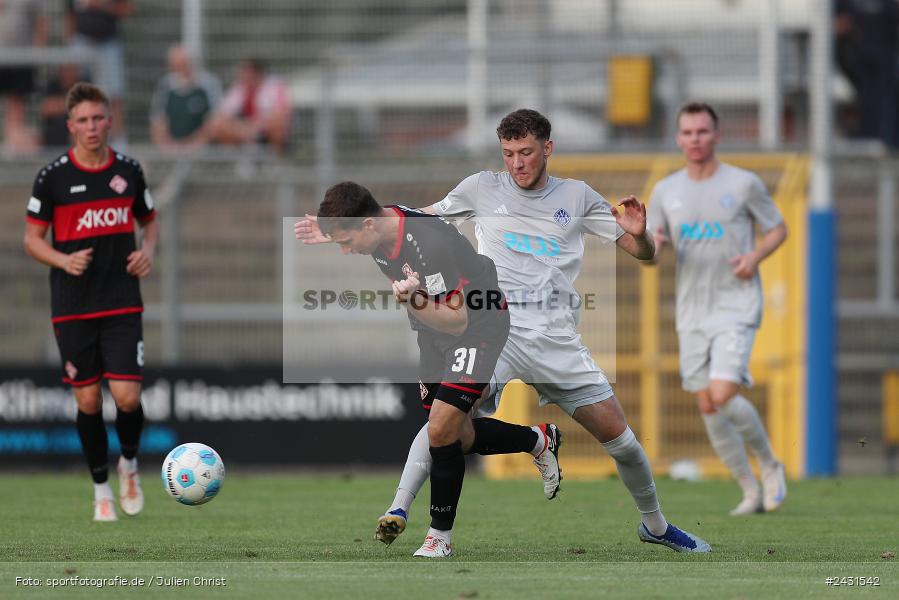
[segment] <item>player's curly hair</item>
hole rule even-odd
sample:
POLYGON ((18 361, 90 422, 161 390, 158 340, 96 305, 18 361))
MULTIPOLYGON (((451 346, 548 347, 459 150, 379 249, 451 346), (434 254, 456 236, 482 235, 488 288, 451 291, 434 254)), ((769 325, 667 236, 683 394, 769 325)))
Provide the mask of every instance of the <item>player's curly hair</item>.
POLYGON ((91 102, 101 103, 109 107, 110 103, 109 99, 98 86, 84 82, 76 82, 68 92, 66 98, 66 109, 67 115, 71 115, 71 111, 79 104, 86 101, 91 102))
POLYGON ((332 186, 326 191, 324 199, 318 210, 318 225, 321 232, 328 235, 336 228, 345 229, 358 229, 362 227, 363 220, 368 217, 374 217, 380 215, 382 209, 369 190, 357 183, 350 181, 345 181, 332 186))
POLYGON ((717 130, 719 121, 717 113, 712 106, 704 102, 691 102, 682 106, 678 112, 675 121, 679 127, 680 117, 684 114, 695 114, 706 113, 711 117, 715 129, 717 130))
POLYGON ((500 140, 506 140, 521 139, 532 133, 537 140, 546 141, 550 139, 551 131, 551 125, 549 120, 537 111, 530 109, 519 109, 507 115, 502 119, 496 130, 497 135, 500 140))

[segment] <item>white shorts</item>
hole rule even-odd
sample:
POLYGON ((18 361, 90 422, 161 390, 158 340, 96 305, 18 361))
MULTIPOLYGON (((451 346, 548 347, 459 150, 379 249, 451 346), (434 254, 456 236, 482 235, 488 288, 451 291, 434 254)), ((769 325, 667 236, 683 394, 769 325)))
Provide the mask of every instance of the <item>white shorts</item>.
POLYGON ((593 360, 588 349, 582 342, 579 334, 561 337, 545 335, 538 331, 512 326, 505 346, 497 363, 487 396, 479 411, 477 416, 487 416, 494 413, 499 404, 504 385, 513 379, 520 379, 534 387, 538 393, 541 407, 553 402, 571 416, 578 407, 600 402, 612 396, 613 392, 606 376, 593 360))
POLYGON ((683 389, 689 392, 697 392, 708 388, 710 380, 721 380, 730 381, 748 387, 753 384, 748 368, 755 332, 754 328, 741 325, 734 325, 728 328, 714 331, 692 330, 679 332, 680 368, 683 389))

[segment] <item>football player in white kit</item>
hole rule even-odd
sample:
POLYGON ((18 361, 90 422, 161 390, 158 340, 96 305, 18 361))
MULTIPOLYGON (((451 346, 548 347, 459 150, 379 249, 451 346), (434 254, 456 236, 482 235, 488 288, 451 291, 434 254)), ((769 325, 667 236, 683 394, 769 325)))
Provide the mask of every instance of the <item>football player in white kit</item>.
POLYGON ((686 167, 659 181, 652 192, 648 218, 659 251, 669 242, 677 252, 676 299, 676 324, 679 340, 682 389, 694 393, 713 448, 742 488, 743 499, 729 514, 736 516, 777 510, 787 496, 783 465, 773 454, 764 426, 753 404, 739 393, 738 387, 753 384, 747 368, 755 332, 760 324, 763 298, 757 265, 781 245, 788 234, 781 214, 757 175, 717 160, 714 150, 719 139, 718 118, 712 107, 703 103, 689 103, 679 110, 677 121, 677 142, 687 161, 686 167), (762 479, 761 491, 750 466, 745 448, 747 444, 758 458, 762 479), (762 234, 755 244, 755 226, 762 234))
MULTIPOLYGON (((652 236, 646 229, 646 208, 631 195, 614 207, 583 181, 556 178, 547 174, 547 162, 553 151, 550 122, 535 110, 519 109, 502 118, 497 131, 507 172, 481 172, 467 177, 441 201, 423 210, 452 219, 475 219, 480 252, 495 261, 499 284, 508 300, 511 319, 510 336, 496 367, 495 384, 490 387, 498 404, 504 383, 518 377, 538 390, 542 403, 554 402, 583 426, 614 459, 622 481, 631 493, 641 517, 637 532, 640 541, 661 544, 680 552, 709 552, 711 548, 707 542, 668 523, 661 511, 649 461, 631 429, 604 373, 596 366, 576 330, 579 301, 573 285, 582 265, 585 233, 614 242, 637 260, 653 259, 655 249, 652 236)), ((414 440, 393 504, 380 520, 377 538, 389 544, 402 530, 412 501, 428 476, 430 461, 426 431, 414 440)), ((561 476, 559 469, 547 475, 539 464, 547 497, 554 498, 561 476)), ((496 410, 489 399, 480 414, 496 410)))

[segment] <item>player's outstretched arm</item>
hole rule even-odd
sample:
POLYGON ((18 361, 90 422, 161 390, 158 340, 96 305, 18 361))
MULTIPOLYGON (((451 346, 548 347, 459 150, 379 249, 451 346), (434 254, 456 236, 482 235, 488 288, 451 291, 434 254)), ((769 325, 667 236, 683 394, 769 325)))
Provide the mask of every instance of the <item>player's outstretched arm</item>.
POLYGON ((297 222, 294 226, 294 230, 296 239, 300 240, 305 244, 318 244, 332 242, 331 238, 321 233, 317 223, 317 217, 312 215, 307 214, 304 219, 297 222))
POLYGON ((618 224, 625 232, 617 241, 617 245, 636 258, 643 260, 649 260, 655 257, 655 246, 652 235, 646 229, 646 207, 634 196, 629 194, 616 205, 611 206, 611 211, 618 224))
POLYGON ((93 248, 87 248, 68 254, 55 250, 45 238, 49 226, 27 223, 24 240, 24 249, 27 254, 43 264, 63 270, 70 275, 79 276, 83 274, 92 260, 93 248))
POLYGON ((785 223, 781 222, 762 235, 757 246, 751 251, 745 254, 739 255, 729 259, 734 276, 741 279, 752 279, 755 275, 759 264, 779 247, 785 240, 787 236, 787 228, 785 223))

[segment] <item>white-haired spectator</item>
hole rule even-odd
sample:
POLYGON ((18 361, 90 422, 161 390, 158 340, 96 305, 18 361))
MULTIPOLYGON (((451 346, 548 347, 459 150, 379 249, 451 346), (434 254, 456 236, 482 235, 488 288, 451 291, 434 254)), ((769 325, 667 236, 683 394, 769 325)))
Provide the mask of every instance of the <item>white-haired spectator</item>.
POLYGON ((222 90, 219 80, 209 72, 195 68, 192 58, 183 45, 175 44, 169 48, 167 58, 168 72, 159 82, 151 103, 150 118, 152 139, 155 145, 165 151, 195 148, 205 145, 210 139, 212 117, 221 100, 222 90))

